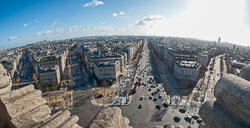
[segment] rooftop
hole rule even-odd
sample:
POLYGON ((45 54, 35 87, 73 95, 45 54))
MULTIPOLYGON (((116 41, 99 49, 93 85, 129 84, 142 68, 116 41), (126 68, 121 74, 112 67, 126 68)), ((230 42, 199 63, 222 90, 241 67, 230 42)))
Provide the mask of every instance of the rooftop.
POLYGON ((199 63, 198 63, 195 61, 176 61, 176 64, 181 67, 190 68, 198 68, 199 67, 199 63))

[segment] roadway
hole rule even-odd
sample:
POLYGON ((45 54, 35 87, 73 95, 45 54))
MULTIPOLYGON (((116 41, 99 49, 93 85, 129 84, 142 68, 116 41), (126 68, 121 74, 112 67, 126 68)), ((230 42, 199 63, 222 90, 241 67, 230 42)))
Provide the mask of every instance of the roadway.
POLYGON ((122 111, 122 115, 129 118, 131 127, 142 128, 151 128, 155 126, 162 126, 169 123, 179 125, 181 124, 185 127, 191 126, 192 127, 198 127, 198 123, 194 120, 194 124, 190 124, 190 123, 184 120, 184 117, 189 116, 195 113, 197 113, 198 109, 192 109, 191 110, 189 105, 183 107, 187 109, 188 110, 184 113, 179 112, 179 109, 184 108, 182 107, 184 106, 176 105, 170 105, 169 107, 165 107, 164 108, 163 103, 168 103, 169 105, 170 100, 170 96, 166 95, 166 94, 162 85, 158 80, 153 82, 152 84, 148 83, 148 81, 151 77, 155 79, 157 74, 152 64, 152 56, 151 56, 146 43, 145 42, 144 48, 142 54, 142 59, 141 59, 139 68, 137 74, 138 77, 142 78, 142 82, 148 84, 145 86, 140 86, 137 93, 135 93, 132 97, 131 103, 129 105, 125 106, 120 106, 120 107, 122 111), (176 116, 177 116, 181 118, 180 122, 176 122, 172 119, 176 116), (152 97, 152 92, 156 92, 157 88, 160 91, 153 95, 152 97), (157 97, 157 99, 155 102, 153 99, 149 99, 150 95, 152 98, 157 97), (141 103, 143 104, 141 109, 137 108, 140 104, 141 103), (158 104, 160 107, 160 109, 155 108, 158 104), (159 95, 160 95, 164 96, 160 99, 159 100, 159 95), (141 96, 144 96, 143 100, 140 100, 141 96), (156 86, 152 88, 151 87, 151 85, 156 86), (149 89, 151 89, 152 90, 150 92, 149 89))

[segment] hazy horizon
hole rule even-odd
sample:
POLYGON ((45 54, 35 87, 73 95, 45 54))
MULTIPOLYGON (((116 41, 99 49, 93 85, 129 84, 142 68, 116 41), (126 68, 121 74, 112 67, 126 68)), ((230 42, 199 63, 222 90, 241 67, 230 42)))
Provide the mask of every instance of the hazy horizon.
POLYGON ((214 41, 221 37, 222 42, 226 42, 244 46, 250 46, 250 16, 249 14, 250 8, 248 0, 240 0, 236 1, 232 0, 206 0, 202 1, 196 0, 182 0, 178 1, 168 0, 147 0, 149 1, 138 0, 134 1, 130 0, 125 1, 119 0, 77 0, 73 2, 68 0, 55 0, 51 1, 47 0, 39 1, 26 0, 22 1, 14 0, 2 0, 0 3, 0 45, 1 49, 5 49, 22 46, 44 40, 56 40, 67 39, 77 37, 95 36, 108 35, 126 35, 165 36, 191 38, 214 41))

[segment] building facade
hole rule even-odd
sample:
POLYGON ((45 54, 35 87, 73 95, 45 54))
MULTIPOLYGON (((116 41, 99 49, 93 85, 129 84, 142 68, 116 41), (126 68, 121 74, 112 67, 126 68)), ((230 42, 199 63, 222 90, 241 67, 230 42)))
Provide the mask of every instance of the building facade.
POLYGON ((120 74, 120 62, 118 61, 115 61, 111 62, 95 62, 94 72, 96 76, 99 81, 106 80, 116 80, 120 74))
POLYGON ((199 76, 199 70, 200 64, 195 61, 178 61, 175 63, 174 70, 174 76, 179 80, 186 80, 190 81, 195 82, 198 80, 199 76))
POLYGON ((58 66, 53 67, 55 68, 49 68, 43 69, 45 68, 39 68, 39 78, 40 86, 48 86, 55 85, 59 85, 61 80, 60 70, 58 66))

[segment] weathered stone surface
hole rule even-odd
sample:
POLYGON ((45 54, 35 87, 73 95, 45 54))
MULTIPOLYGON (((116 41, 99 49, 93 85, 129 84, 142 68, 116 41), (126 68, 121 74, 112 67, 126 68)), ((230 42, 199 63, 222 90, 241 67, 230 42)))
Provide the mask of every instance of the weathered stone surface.
POLYGON ((224 108, 223 107, 218 101, 207 101, 207 102, 203 104, 199 111, 199 114, 203 121, 206 125, 207 128, 243 128, 248 125, 242 123, 240 123, 242 122, 233 116, 235 115, 233 115, 224 108))
POLYGON ((0 79, 0 89, 7 87, 9 84, 9 76, 1 76, 0 79))
POLYGON ((78 117, 76 116, 70 116, 70 112, 67 110, 63 112, 61 111, 54 114, 50 116, 51 111, 49 107, 45 105, 46 101, 45 99, 41 97, 41 92, 37 90, 35 90, 33 85, 29 85, 29 86, 24 87, 17 90, 11 91, 0 95, 0 127, 8 127, 29 128, 34 127, 38 128, 42 127, 47 128, 81 128, 81 126, 77 125, 78 117))
POLYGON ((72 116, 60 127, 63 128, 71 128, 78 122, 79 118, 76 116, 72 116))
POLYGON ((239 77, 235 76, 231 74, 226 74, 228 75, 223 76, 217 83, 215 87, 215 91, 214 92, 215 96, 220 103, 222 104, 236 115, 244 120, 250 124, 250 99, 250 82, 239 77))
POLYGON ((0 74, 1 76, 7 73, 6 72, 6 71, 1 62, 0 64, 0 74))
POLYGON ((164 128, 174 128, 176 127, 172 124, 168 124, 164 125, 164 128))
POLYGON ((90 125, 89 127, 92 128, 131 128, 131 126, 129 126, 129 121, 126 117, 122 117, 121 110, 120 108, 116 107, 107 107, 109 108, 105 108, 100 111, 100 112, 90 125))
POLYGON ((77 124, 76 124, 71 128, 83 128, 77 124))
POLYGON ((0 89, 0 97, 3 93, 4 94, 10 91, 12 86, 10 85, 8 85, 8 86, 0 89))
POLYGON ((245 66, 241 69, 239 76, 246 80, 250 81, 250 64, 249 64, 245 66))
POLYGON ((7 111, 7 109, 3 103, 2 102, 0 98, 0 128, 15 128, 15 127, 11 121, 11 119, 7 111))
POLYGON ((66 121, 67 121, 70 116, 70 112, 67 110, 63 112, 53 119, 45 124, 46 125, 41 126, 41 128, 56 128, 60 126, 66 121))
POLYGON ((12 102, 19 97, 20 97, 26 94, 35 90, 33 85, 30 85, 26 86, 17 90, 14 90, 7 93, 3 95, 0 95, 1 100, 6 103, 11 102, 12 102))
POLYGON ((40 106, 45 104, 46 102, 46 100, 41 97, 41 92, 37 90, 35 90, 35 91, 27 93, 21 98, 20 96, 19 98, 14 100, 15 99, 8 100, 7 102, 3 101, 5 105, 8 109, 8 112, 12 118, 12 119, 22 115, 29 112, 30 111, 39 107, 40 106))
POLYGON ((47 105, 43 105, 39 107, 38 108, 33 110, 18 117, 12 120, 13 123, 16 127, 21 128, 34 127, 38 123, 44 120, 49 117, 50 113, 51 113, 50 109, 47 105))

